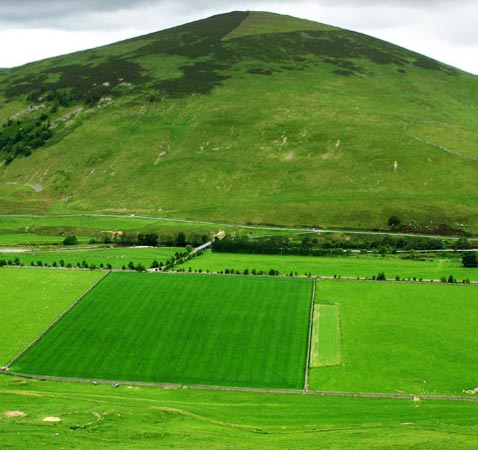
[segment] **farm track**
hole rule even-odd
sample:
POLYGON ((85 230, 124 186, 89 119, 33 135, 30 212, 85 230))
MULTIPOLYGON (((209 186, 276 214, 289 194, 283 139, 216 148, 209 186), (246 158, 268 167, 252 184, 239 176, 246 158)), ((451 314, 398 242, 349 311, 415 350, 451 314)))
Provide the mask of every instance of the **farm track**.
MULTIPOLYGON (((387 236, 410 237, 417 237, 431 239, 435 239, 440 238, 457 240, 461 238, 457 236, 434 235, 428 234, 402 233, 383 231, 358 230, 342 229, 307 228, 281 227, 236 224, 232 223, 214 222, 198 220, 169 218, 148 216, 132 215, 98 214, 70 214, 52 215, 30 214, 0 214, 0 218, 79 218, 83 217, 100 218, 111 218, 135 220, 147 220, 204 225, 208 225, 222 227, 229 227, 254 230, 273 231, 286 231, 295 232, 298 234, 311 234, 315 233, 340 234, 371 235, 387 236)), ((478 240, 478 238, 469 238, 469 240, 478 240)))
POLYGON ((474 403, 478 402, 478 397, 447 396, 433 395, 396 394, 388 393, 357 392, 335 391, 328 391, 296 390, 256 388, 235 387, 204 385, 193 385, 171 384, 148 382, 133 382, 121 380, 108 380, 92 379, 35 375, 4 371, 6 375, 13 376, 42 381, 73 382, 95 384, 110 384, 116 388, 121 386, 155 387, 167 389, 183 389, 215 391, 255 393, 271 394, 294 395, 337 397, 362 398, 391 399, 395 399, 412 400, 416 402, 423 401, 440 401, 469 402, 474 403))

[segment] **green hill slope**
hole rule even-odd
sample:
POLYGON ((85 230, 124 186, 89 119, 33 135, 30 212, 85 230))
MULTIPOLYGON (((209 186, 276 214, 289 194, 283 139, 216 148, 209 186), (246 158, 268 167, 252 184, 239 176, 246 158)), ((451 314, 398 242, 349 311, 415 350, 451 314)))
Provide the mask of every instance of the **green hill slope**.
POLYGON ((147 214, 236 222, 367 227, 384 226, 392 214, 420 224, 440 223, 478 229, 477 171, 478 167, 478 78, 420 55, 364 35, 308 21, 262 12, 233 12, 104 47, 38 62, 0 73, 0 161, 0 209, 5 212, 61 212, 84 211, 147 214))

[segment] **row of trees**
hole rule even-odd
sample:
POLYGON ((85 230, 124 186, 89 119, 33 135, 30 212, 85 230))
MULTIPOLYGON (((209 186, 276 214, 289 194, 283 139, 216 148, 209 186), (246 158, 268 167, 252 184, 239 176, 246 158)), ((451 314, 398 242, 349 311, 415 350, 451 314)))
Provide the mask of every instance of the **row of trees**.
POLYGON ((106 244, 113 244, 121 246, 166 246, 185 247, 189 245, 195 247, 204 244, 210 239, 206 234, 192 233, 188 236, 183 232, 180 232, 175 235, 167 234, 161 235, 155 232, 149 233, 108 233, 104 232, 97 238, 92 239, 88 242, 91 244, 99 243, 106 244))
MULTIPOLYGON (((438 250, 447 249, 444 240, 432 238, 382 236, 369 238, 365 237, 341 239, 328 239, 324 240, 308 235, 298 242, 292 240, 288 237, 277 236, 268 238, 252 239, 243 236, 239 237, 228 237, 224 239, 214 241, 212 248, 213 252, 259 254, 300 255, 313 256, 344 256, 351 250, 374 251, 384 254, 395 253, 400 250, 410 251, 415 250, 438 250)), ((460 239, 458 245, 463 244, 460 239)))

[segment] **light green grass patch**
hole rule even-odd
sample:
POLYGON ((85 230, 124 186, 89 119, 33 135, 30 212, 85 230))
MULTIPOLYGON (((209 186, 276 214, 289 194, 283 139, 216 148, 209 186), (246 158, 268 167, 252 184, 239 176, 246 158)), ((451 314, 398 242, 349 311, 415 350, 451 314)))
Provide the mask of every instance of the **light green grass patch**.
POLYGON ((478 385, 478 355, 474 350, 478 341, 478 290, 475 286, 461 285, 341 281, 322 281, 317 284, 317 298, 326 298, 329 303, 340 302, 344 357, 345 364, 331 367, 314 368, 310 370, 310 388, 320 390, 365 392, 407 393, 417 395, 431 394, 450 395, 464 395, 463 391, 473 389, 478 385))
POLYGON ((474 403, 444 401, 420 402, 418 407, 413 401, 396 399, 351 398, 304 395, 292 395, 183 389, 163 389, 122 385, 113 390, 109 384, 67 383, 29 380, 0 375, 0 422, 3 449, 54 448, 100 450, 176 449, 215 450, 227 448, 242 449, 331 449, 336 450, 391 449, 440 449, 467 450, 475 448, 478 441, 478 409, 474 403), (53 424, 42 423, 46 416, 61 417, 61 422, 53 424), (23 411, 26 417, 6 417, 5 411, 23 411))
POLYGON ((338 365, 343 363, 343 356, 340 320, 340 304, 331 305, 321 304, 316 304, 314 308, 311 356, 310 367, 322 367, 338 365))
POLYGON ((124 266, 127 267, 129 262, 133 262, 136 267, 140 263, 149 268, 153 261, 164 262, 173 256, 177 251, 184 251, 184 248, 166 247, 159 247, 143 248, 139 247, 97 248, 73 248, 75 247, 55 250, 37 250, 25 253, 2 253, 0 250, 0 259, 13 259, 17 256, 24 265, 37 264, 39 260, 44 264, 52 265, 55 261, 58 265, 61 259, 65 265, 70 264, 75 267, 76 265, 84 260, 89 264, 95 264, 98 268, 102 263, 105 268, 109 264, 116 269, 120 269, 124 266))
POLYGON ((297 274, 301 276, 310 273, 314 276, 336 277, 366 277, 371 278, 381 272, 385 272, 387 279, 393 279, 398 276, 402 279, 431 279, 438 281, 442 276, 447 277, 451 274, 459 281, 467 279, 478 282, 478 270, 462 267, 461 256, 447 258, 443 257, 433 257, 422 260, 403 259, 395 255, 388 255, 384 257, 377 255, 358 255, 339 257, 325 257, 286 255, 263 255, 216 253, 208 250, 202 256, 186 262, 182 267, 188 269, 217 272, 232 269, 238 270, 242 273, 245 269, 268 272, 271 268, 278 270, 283 275, 297 274))
POLYGON ((39 335, 43 331, 74 301, 102 276, 100 272, 19 268, 1 268, 0 273, 0 315, 2 322, 0 329, 0 365, 6 364, 39 335))

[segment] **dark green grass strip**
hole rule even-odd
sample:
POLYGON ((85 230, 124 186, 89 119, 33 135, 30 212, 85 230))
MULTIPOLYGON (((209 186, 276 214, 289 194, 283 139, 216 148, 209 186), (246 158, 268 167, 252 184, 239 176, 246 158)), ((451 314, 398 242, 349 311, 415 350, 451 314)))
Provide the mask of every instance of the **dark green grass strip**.
POLYGON ((135 274, 114 273, 106 279, 12 367, 12 371, 39 375, 192 384, 299 389, 303 388, 312 280, 181 275, 135 274))

